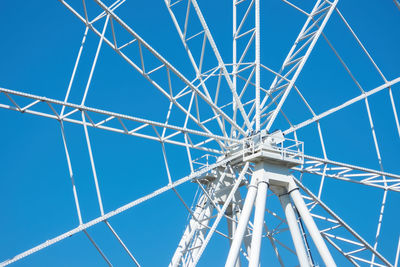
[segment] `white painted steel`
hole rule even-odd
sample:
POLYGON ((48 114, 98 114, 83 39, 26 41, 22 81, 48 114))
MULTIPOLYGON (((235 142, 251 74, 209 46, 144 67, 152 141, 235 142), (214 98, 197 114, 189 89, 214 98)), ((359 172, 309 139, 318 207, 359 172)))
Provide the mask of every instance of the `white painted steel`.
POLYGON ((209 203, 208 207, 209 208, 205 209, 204 214, 201 219, 199 226, 200 226, 197 230, 197 232, 193 242, 192 243, 192 248, 190 252, 190 256, 186 262, 187 266, 196 266, 195 260, 200 256, 198 256, 201 252, 201 247, 205 240, 206 235, 208 231, 209 226, 214 207, 209 203))
MULTIPOLYGON (((305 193, 307 195, 314 201, 319 205, 342 227, 346 229, 350 234, 354 236, 358 243, 362 244, 365 248, 366 249, 370 251, 378 257, 382 262, 388 266, 393 266, 390 262, 381 255, 378 251, 374 250, 372 246, 366 241, 354 230, 342 219, 336 214, 324 203, 319 199, 308 189, 300 183, 297 179, 293 178, 297 186, 302 189, 305 193)), ((326 236, 326 233, 323 234, 326 236)))
POLYGON ((80 206, 77 192, 75 184, 73 170, 68 148, 63 124, 64 123, 60 122, 62 138, 63 139, 64 149, 65 150, 68 167, 70 177, 71 181, 72 187, 75 203, 76 208, 79 222, 80 226, 83 223, 80 206))
POLYGON ((292 238, 295 247, 298 260, 301 267, 307 267, 311 266, 307 255, 302 236, 300 232, 296 216, 290 200, 289 196, 287 192, 286 192, 279 196, 282 207, 285 213, 286 219, 292 238))
MULTIPOLYGON (((232 29, 233 27, 232 36, 232 65, 233 71, 232 80, 233 86, 237 91, 237 72, 238 68, 237 59, 237 42, 236 38, 237 22, 237 14, 236 1, 232 1, 232 29)), ((235 122, 236 122, 236 115, 237 105, 235 101, 235 97, 232 96, 232 107, 233 113, 232 117, 235 122)), ((230 136, 236 136, 236 133, 232 128, 230 136)))
POLYGON ((105 221, 105 222, 107 226, 111 231, 123 248, 127 253, 132 260, 136 265, 138 267, 140 267, 140 265, 137 259, 136 259, 128 248, 117 233, 108 221, 105 221))
POLYGON ((99 253, 101 256, 105 261, 109 267, 112 267, 113 266, 107 257, 98 245, 94 240, 89 234, 86 230, 83 230, 83 231, 93 245, 99 253))
MULTIPOLYGON (((228 208, 229 213, 232 214, 232 219, 234 220, 227 219, 227 224, 229 240, 229 244, 231 247, 233 237, 236 230, 237 224, 237 220, 238 216, 237 215, 237 211, 235 211, 236 207, 236 205, 232 203, 228 208), (232 221, 235 220, 236 220, 236 221, 232 221)), ((241 266, 241 262, 239 257, 236 262, 235 267, 239 267, 241 266)), ((235 200, 237 199, 235 193, 235 200)), ((239 192, 238 190, 237 192, 239 192)))
MULTIPOLYGON (((200 250, 196 256, 194 260, 194 266, 196 266, 204 250, 211 238, 218 225, 224 214, 228 206, 231 202, 234 196, 234 195, 238 189, 249 167, 249 163, 247 162, 243 167, 243 168, 233 187, 230 191, 228 196, 226 198, 225 202, 222 207, 213 223, 212 227, 208 233, 207 236, 201 246, 200 250)), ((235 264, 236 260, 235 261, 233 264, 235 264)))
MULTIPOLYGON (((84 125, 84 122, 80 120, 69 118, 75 113, 81 111, 85 111, 86 117, 90 113, 96 113, 104 116, 105 119, 94 123, 86 123, 87 126, 120 133, 130 135, 146 138, 153 140, 159 141, 160 137, 147 134, 141 134, 140 131, 149 125, 168 129, 175 130, 178 134, 185 133, 195 134, 216 140, 225 140, 231 142, 241 142, 241 141, 226 137, 200 131, 190 129, 185 127, 175 126, 171 124, 158 122, 150 120, 113 112, 74 104, 31 94, 29 94, 3 88, 0 88, 0 92, 8 96, 13 95, 35 100, 29 105, 23 108, 20 107, 14 104, 14 106, 0 103, 1 108, 13 110, 21 112, 63 121, 84 125), (68 107, 74 109, 60 117, 59 113, 49 112, 37 111, 32 108, 36 105, 43 102, 52 105, 58 105, 62 107, 68 107), (140 125, 132 129, 127 129, 122 122, 125 120, 140 123, 140 125), (113 126, 105 126, 106 122, 115 119, 119 119, 121 124, 120 128, 113 126)), ((172 136, 168 136, 161 139, 164 142, 171 142, 175 144, 182 144, 183 146, 187 146, 187 144, 170 140, 172 136)), ((201 149, 201 144, 189 144, 192 148, 197 147, 201 149)))
POLYGON ((314 242, 317 249, 326 266, 331 267, 336 266, 335 262, 332 257, 315 223, 308 210, 300 193, 298 188, 292 184, 289 188, 289 193, 303 221, 306 226, 309 233, 314 242))
POLYGON ((392 85, 396 84, 400 82, 400 77, 399 77, 395 79, 394 79, 379 86, 356 97, 355 97, 336 107, 330 109, 316 116, 297 125, 295 125, 284 131, 285 134, 288 134, 294 131, 304 127, 316 121, 318 121, 327 116, 340 110, 357 102, 366 98, 367 97, 392 86, 392 85))
POLYGON ((217 167, 221 166, 234 159, 234 157, 231 157, 211 165, 191 174, 180 179, 172 183, 162 187, 156 190, 151 193, 137 199, 119 208, 109 212, 101 216, 79 226, 71 230, 53 238, 46 241, 32 248, 17 255, 10 259, 0 263, 0 266, 5 266, 17 261, 41 250, 51 245, 59 242, 64 239, 69 237, 95 225, 108 219, 144 202, 161 194, 178 186, 202 175, 217 167))
POLYGON ((203 221, 203 218, 209 216, 212 212, 212 207, 206 196, 202 195, 197 204, 195 210, 191 219, 190 220, 188 225, 185 230, 176 250, 172 258, 171 262, 169 266, 179 266, 181 260, 185 252, 188 248, 189 244, 193 237, 196 232, 201 226, 201 221, 203 221))
POLYGON ((255 89, 256 90, 255 95, 256 116, 255 114, 256 127, 255 129, 257 133, 258 132, 260 131, 260 119, 261 115, 260 100, 260 0, 255 0, 255 86, 256 84, 255 89))
POLYGON ((237 105, 248 128, 251 128, 249 120, 247 115, 244 109, 240 99, 238 95, 237 96, 236 88, 234 88, 231 80, 225 65, 220 54, 218 50, 215 42, 213 38, 202 14, 196 0, 191 0, 192 3, 195 9, 201 23, 204 29, 206 35, 208 39, 220 66, 221 66, 223 73, 224 76, 228 84, 234 98, 236 105, 237 105))
MULTIPOLYGON (((292 88, 296 80, 305 64, 319 37, 328 21, 338 2, 338 0, 336 0, 331 3, 328 11, 325 16, 321 25, 318 29, 316 33, 313 35, 311 43, 306 52, 299 62, 298 67, 293 76, 289 84, 285 90, 276 108, 273 112, 270 118, 266 127, 269 131, 276 117, 292 88)), ((316 10, 320 2, 318 1, 308 20, 304 26, 302 31, 299 36, 296 42, 302 37, 303 37, 303 33, 311 19, 316 10)), ((294 47, 293 50, 294 52, 294 47)))
POLYGON ((231 267, 235 266, 236 261, 239 255, 241 244, 242 246, 243 237, 247 228, 251 213, 253 207, 257 192, 257 179, 253 176, 250 183, 245 200, 239 221, 237 227, 229 252, 226 262, 225 267, 231 267))
MULTIPOLYGON (((65 102, 67 102, 69 97, 69 96, 72 86, 74 80, 78 65, 80 61, 81 56, 84 46, 89 28, 87 27, 86 26, 83 38, 81 44, 78 54, 70 80, 66 94, 64 101, 65 102)), ((65 109, 65 106, 63 106, 61 112, 60 116, 64 116, 63 115, 65 109)))
MULTIPOLYGON (((225 266, 240 267, 242 254, 252 267, 259 267, 262 241, 268 238, 281 267, 285 265, 285 250, 296 255, 301 267, 313 265, 311 252, 303 226, 303 222, 326 266, 336 266, 328 248, 335 249, 353 265, 368 264, 372 266, 393 266, 378 250, 385 209, 389 193, 400 192, 400 175, 384 171, 379 143, 369 98, 387 88, 399 138, 400 130, 394 89, 400 81, 400 77, 388 80, 357 35, 337 7, 338 0, 330 1, 317 0, 310 13, 288 0, 281 1, 307 18, 278 72, 261 63, 261 27, 260 0, 233 0, 232 61, 228 63, 223 58, 210 28, 196 0, 163 0, 191 63, 196 77, 191 80, 147 42, 115 12, 126 0, 118 0, 111 3, 94 0, 101 12, 92 18, 86 0, 82 0, 82 8, 75 9, 65 0, 58 0, 84 24, 85 28, 73 69, 63 101, 6 89, 0 87, 0 108, 52 119, 59 122, 78 220, 78 226, 0 263, 0 267, 8 265, 78 233, 85 234, 108 266, 113 265, 86 229, 103 222, 136 266, 140 266, 138 261, 109 222, 110 218, 172 189, 191 216, 169 266, 196 266, 215 233, 229 240, 230 247, 225 266), (160 143, 169 184, 112 211, 104 210, 100 187, 88 127, 149 139, 160 143), (92 108, 85 105, 104 42, 156 89, 168 101, 169 109, 163 122, 92 108), (323 132, 319 121, 362 100, 363 99, 380 170, 342 163, 328 159, 323 132), (321 34, 354 83, 360 90, 360 95, 317 114, 295 83, 316 45, 321 34), (383 191, 373 246, 368 243, 325 204, 321 201, 327 186, 326 177, 371 187, 383 191), (83 221, 65 129, 67 122, 83 126, 100 212, 100 216, 90 221, 83 221), (383 81, 381 85, 373 89, 365 90, 323 31, 335 11, 383 81), (289 158, 285 147, 270 143, 273 134, 268 133, 279 113, 290 124, 283 134, 293 134, 295 143, 299 143, 296 130, 316 124, 323 158, 305 155, 303 149, 295 150, 296 158, 289 158), (68 102, 82 56, 88 34, 99 37, 80 105, 68 102), (175 181, 171 172, 165 144, 180 146, 185 150, 191 174, 175 181), (293 125, 282 109, 288 96, 293 88, 313 117, 293 125), (189 207, 175 187, 189 181, 196 182, 201 195, 196 200, 195 207, 189 207), (313 174, 320 178, 318 194, 314 195, 311 191, 290 174, 295 170, 300 175, 313 174), (284 218, 265 207, 269 185, 280 201, 284 211, 284 218), (287 230, 282 227, 286 220, 295 249, 280 238, 278 234, 287 230), (262 70, 272 73, 274 78, 269 88, 262 88, 262 70), (184 115, 184 122, 178 126, 171 122, 175 108, 184 115), (209 155, 201 155, 208 160, 198 169, 198 153, 209 153, 216 159, 209 164, 209 155), (238 188, 247 184, 246 177, 251 177, 244 204, 238 188), (231 102, 222 104, 218 102, 225 85, 231 102), (203 62, 210 56, 217 62, 216 66, 204 70, 203 62), (134 58, 125 50, 136 43, 140 54, 134 58), (265 211, 281 222, 278 226, 270 226, 265 211), (188 37, 188 29, 193 25, 199 25, 200 31, 188 37), (223 219, 227 220, 227 235, 218 227, 223 219), (317 219, 331 225, 323 229, 317 227, 317 219), (131 40, 120 43, 120 35, 127 35, 131 40), (191 45, 199 37, 202 41, 201 46, 191 45), (178 5, 184 6, 185 15, 179 14, 178 5), (255 204, 254 223, 249 222, 255 204), (177 79, 183 84, 176 86, 171 83, 177 79), (216 86, 210 82, 215 77, 219 79, 216 86), (350 251, 342 243, 356 247, 350 251), (153 62, 149 63, 146 55, 152 55, 153 62), (289 195, 299 213, 297 217, 289 195), (210 122, 217 123, 215 129, 209 126, 210 122), (209 54, 205 53, 207 44, 211 49, 209 54)), ((393 265, 399 264, 400 238, 393 265)), ((399 7, 398 0, 393 2, 399 7)))
POLYGON ((268 179, 266 171, 264 169, 264 163, 257 163, 254 170, 252 179, 257 179, 257 194, 255 204, 254 221, 253 226, 253 230, 251 244, 251 250, 250 254, 249 267, 258 267, 260 263, 260 259, 261 243, 263 235, 265 209, 267 196, 268 184, 268 179))
MULTIPOLYGON (((96 1, 103 10, 109 13, 112 18, 118 23, 139 43, 147 50, 168 70, 168 74, 173 74, 178 78, 189 88, 208 104, 212 110, 214 110, 241 133, 245 135, 245 131, 240 127, 237 124, 209 99, 181 73, 170 63, 146 42, 109 8, 105 4, 100 1, 96 1)), ((160 84, 155 81, 143 70, 143 66, 139 67, 138 65, 142 65, 141 61, 135 63, 133 58, 130 58, 122 52, 120 48, 114 46, 113 42, 104 37, 104 42, 108 45, 115 51, 155 87, 166 97, 176 105, 181 110, 187 114, 191 119, 203 129, 210 132, 205 125, 201 123, 189 112, 181 105, 172 93, 168 93, 168 90, 163 88, 160 84)), ((86 20, 73 8, 64 0, 58 0, 67 8, 84 23, 86 24, 86 20)), ((101 37, 101 33, 90 24, 89 25, 90 29, 100 37, 101 37)))

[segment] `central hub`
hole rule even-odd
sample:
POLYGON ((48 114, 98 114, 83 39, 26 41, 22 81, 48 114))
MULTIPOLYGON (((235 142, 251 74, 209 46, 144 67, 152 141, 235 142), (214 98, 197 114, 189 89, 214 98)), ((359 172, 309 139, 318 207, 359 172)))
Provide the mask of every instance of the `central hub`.
POLYGON ((243 161, 247 161, 256 163, 259 162, 267 162, 271 164, 278 165, 289 168, 299 165, 303 164, 304 160, 304 156, 303 150, 304 146, 303 142, 295 140, 285 138, 281 131, 277 131, 268 135, 260 133, 258 136, 250 137, 250 140, 247 141, 247 150, 244 149, 243 157, 243 161))
MULTIPOLYGON (((249 162, 251 163, 254 176, 259 183, 264 178, 274 192, 280 190, 287 191, 289 187, 293 182, 290 174, 293 167, 303 164, 304 159, 303 148, 303 142, 298 141, 285 138, 282 132, 278 131, 268 134, 264 131, 241 140, 233 146, 231 146, 226 154, 217 158, 210 155, 205 155, 191 162, 201 166, 200 168, 208 167, 212 164, 225 161, 225 163, 208 171, 193 181, 201 184, 209 188, 214 188, 214 193, 213 197, 215 202, 223 203, 235 183, 236 175, 232 172, 226 171, 226 160, 229 160, 229 165, 233 167, 235 166, 239 167, 249 162)), ((244 180, 240 186, 245 184, 244 180)))
POLYGON ((303 164, 304 160, 304 143, 300 141, 289 139, 284 137, 284 136, 281 130, 268 134, 264 131, 243 139, 241 140, 242 142, 237 144, 231 148, 225 157, 234 157, 234 161, 230 162, 234 165, 246 162, 251 162, 255 163, 262 162, 268 162, 269 164, 278 165, 287 168, 291 168, 303 164))
MULTIPOLYGON (((303 164, 304 160, 304 146, 303 142, 286 138, 281 131, 278 131, 268 134, 264 131, 261 132, 243 139, 239 142, 229 148, 227 153, 225 155, 218 157, 206 154, 199 158, 192 161, 193 165, 197 165, 201 166, 197 170, 226 159, 231 157, 230 164, 232 166, 242 165, 247 162, 253 163, 256 165, 261 163, 269 165, 271 170, 276 169, 289 171, 293 167, 303 164)), ((218 170, 211 170, 204 174, 197 180, 203 184, 207 184, 217 179, 218 175, 218 170)))

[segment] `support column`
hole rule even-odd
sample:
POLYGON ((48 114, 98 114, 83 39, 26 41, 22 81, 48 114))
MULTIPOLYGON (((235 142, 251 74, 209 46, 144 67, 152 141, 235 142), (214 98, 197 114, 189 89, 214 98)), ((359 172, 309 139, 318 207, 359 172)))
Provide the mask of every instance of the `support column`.
POLYGON ((256 186, 257 182, 257 178, 253 175, 251 179, 250 185, 248 186, 248 190, 243 208, 240 217, 237 227, 227 259, 225 267, 234 267, 240 251, 240 249, 244 234, 246 230, 257 192, 257 188, 256 186))
MULTIPOLYGON (((249 228, 247 227, 245 230, 242 242, 245 252, 248 255, 245 257, 249 257, 251 249, 251 232, 249 228)), ((236 212, 237 221, 241 220, 240 219, 241 213, 243 209, 244 202, 244 198, 243 201, 239 201, 238 206, 239 209, 237 213, 236 212)), ((240 192, 238 189, 237 193, 239 194, 237 199, 241 199, 240 192)), ((237 223, 236 225, 235 231, 236 233, 237 223)), ((232 239, 230 243, 231 245, 232 243, 232 239)), ((238 261, 240 262, 239 258, 238 256, 238 261)), ((232 238, 233 240, 233 235, 232 238)))
POLYGON ((257 179, 258 183, 255 212, 254 218, 253 231, 251 245, 251 250, 249 263, 249 267, 259 267, 259 262, 261 246, 262 237, 264 221, 265 209, 267 194, 268 186, 268 182, 264 168, 262 163, 258 163, 256 166, 256 170, 254 174, 257 179))
MULTIPOLYGON (((238 215, 237 217, 236 203, 235 205, 233 200, 232 203, 232 204, 228 206, 226 213, 226 215, 231 217, 233 220, 237 220, 238 215)), ((234 234, 236 231, 237 223, 234 221, 227 219, 228 233, 229 237, 232 238, 233 238, 234 234)), ((235 267, 239 267, 241 266, 239 257, 236 262, 235 267)), ((235 194, 235 200, 237 199, 237 193, 240 191, 238 190, 235 194)), ((229 240, 230 245, 232 245, 232 239, 229 240)))
POLYGON ((295 248, 299 263, 301 267, 309 267, 310 265, 309 261, 303 241, 303 239, 298 226, 297 219, 288 194, 286 193, 279 196, 279 199, 283 208, 287 222, 292 238, 295 248))
POLYGON ((199 200, 194 212, 193 213, 194 217, 190 218, 189 224, 186 228, 182 237, 179 243, 177 250, 176 250, 169 266, 172 267, 176 267, 180 265, 181 259, 185 253, 194 235, 198 229, 202 227, 199 221, 202 221, 204 217, 211 212, 213 208, 207 199, 206 195, 202 195, 199 200))
POLYGON ((294 183, 294 181, 291 181, 289 187, 290 195, 304 223, 320 255, 326 266, 331 267, 336 266, 336 265, 322 237, 306 205, 305 204, 297 186, 294 183))
POLYGON ((195 234, 192 239, 192 243, 190 251, 188 255, 187 261, 186 264, 188 266, 195 266, 194 262, 197 257, 197 256, 204 241, 208 230, 207 226, 209 225, 211 216, 212 216, 214 208, 214 207, 210 202, 209 207, 210 208, 205 209, 204 215, 203 216, 200 222, 199 221, 200 226, 195 234))

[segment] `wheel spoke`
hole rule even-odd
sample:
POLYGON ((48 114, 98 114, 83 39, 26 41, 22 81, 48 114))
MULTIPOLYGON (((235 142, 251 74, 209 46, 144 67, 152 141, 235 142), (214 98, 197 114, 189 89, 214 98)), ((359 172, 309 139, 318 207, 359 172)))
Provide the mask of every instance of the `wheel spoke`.
MULTIPOLYGON (((335 8, 338 1, 337 0, 327 6, 326 7, 326 2, 317 1, 317 2, 297 38, 289 53, 283 63, 279 73, 288 79, 292 72, 293 74, 289 83, 285 85, 282 89, 278 89, 278 86, 284 81, 276 76, 269 89, 269 93, 264 98, 261 103, 261 107, 262 109, 272 94, 276 94, 279 90, 284 90, 284 92, 280 98, 278 105, 267 119, 268 122, 266 128, 268 130, 270 129, 274 121, 296 81, 301 71, 313 49, 330 17, 335 8), (321 26, 311 34, 309 34, 317 25, 317 21, 322 21, 321 26), (295 62, 295 66, 287 68, 288 66, 292 66, 295 62), (299 46, 302 41, 304 44, 299 46), (305 50, 304 54, 301 53, 305 50)), ((265 108, 261 110, 262 114, 266 111, 265 108)))
POLYGON ((170 137, 160 137, 156 135, 150 135, 142 130, 149 126, 152 126, 164 129, 173 130, 177 135, 192 134, 215 140, 226 141, 234 143, 239 141, 229 138, 215 135, 200 131, 190 129, 186 127, 175 126, 167 123, 162 123, 122 114, 93 108, 61 101, 57 100, 7 89, 0 88, 0 93, 9 97, 12 105, 5 103, 0 103, 0 107, 3 108, 53 119, 87 126, 113 132, 140 137, 152 140, 165 142, 182 146, 188 146, 192 148, 199 149, 215 153, 220 151, 198 145, 188 144, 170 137), (63 115, 59 114, 53 109, 48 110, 38 106, 43 104, 53 106, 58 106, 62 108, 68 108, 68 112, 63 115), (21 97, 33 101, 24 107, 20 107, 16 101, 11 96, 21 97), (99 118, 95 121, 87 122, 81 118, 73 116, 83 111, 89 118, 94 117, 99 118), (117 119, 119 122, 118 126, 107 124, 111 121, 117 119), (128 129, 128 124, 132 125, 132 121, 135 124, 128 129))
MULTIPOLYGON (((164 0, 176 28, 197 76, 201 78, 203 74, 201 68, 204 57, 204 51, 207 43, 204 41, 207 40, 211 48, 213 54, 217 62, 216 63, 221 71, 228 85, 233 96, 233 98, 238 107, 247 127, 250 127, 250 122, 239 97, 222 58, 209 28, 207 24, 196 0, 181 1, 178 3, 172 3, 168 0, 164 0), (197 16, 195 17, 201 25, 201 31, 189 36, 187 36, 189 29, 196 21, 192 22, 193 18, 190 12, 192 6, 197 16), (187 6, 186 13, 184 17, 184 23, 180 23, 177 18, 176 11, 174 11, 177 5, 183 6, 185 3, 187 6), (197 63, 191 48, 193 46, 194 38, 196 38, 197 42, 201 42, 201 56, 197 63)), ((209 98, 211 98, 208 89, 204 83, 202 87, 209 98)))
POLYGON ((365 185, 379 188, 392 191, 400 192, 400 175, 371 169, 353 165, 316 157, 304 155, 305 161, 302 167, 295 167, 294 169, 303 173, 316 174, 323 177, 328 177, 336 179, 365 185))
POLYGON ((296 130, 298 130, 312 123, 320 120, 357 102, 361 100, 363 100, 370 96, 379 92, 396 84, 400 82, 400 77, 397 77, 399 78, 394 79, 375 88, 349 100, 340 105, 330 109, 315 116, 303 122, 293 126, 288 129, 286 129, 283 133, 288 134, 296 130))
MULTIPOLYGON (((103 2, 96 0, 95 2, 116 22, 121 26, 124 31, 131 35, 133 39, 132 43, 137 43, 139 50, 140 59, 130 56, 123 48, 115 46, 113 42, 103 36, 104 42, 108 45, 146 79, 162 93, 168 100, 173 102, 179 109, 186 113, 189 112, 181 106, 176 98, 176 94, 172 93, 172 88, 168 90, 162 86, 163 81, 154 81, 155 77, 154 72, 158 73, 165 69, 169 76, 173 74, 177 81, 181 81, 183 83, 183 87, 187 87, 198 95, 211 109, 217 113, 224 119, 232 125, 235 129, 244 134, 244 130, 237 125, 231 118, 214 103, 191 82, 170 63, 163 57, 140 36, 121 19, 108 7, 103 2), (157 67, 155 71, 151 67, 147 67, 147 61, 143 60, 144 51, 152 55, 152 63, 159 62, 158 65, 163 67, 157 67)), ((82 16, 65 1, 63 0, 59 1, 84 23, 87 23, 83 16, 82 16)), ((97 35, 101 38, 102 34, 91 24, 88 24, 89 28, 97 35)), ((204 125, 199 122, 190 114, 191 119, 203 129, 210 132, 204 125)), ((115 32, 116 36, 118 33, 116 30, 115 32)))

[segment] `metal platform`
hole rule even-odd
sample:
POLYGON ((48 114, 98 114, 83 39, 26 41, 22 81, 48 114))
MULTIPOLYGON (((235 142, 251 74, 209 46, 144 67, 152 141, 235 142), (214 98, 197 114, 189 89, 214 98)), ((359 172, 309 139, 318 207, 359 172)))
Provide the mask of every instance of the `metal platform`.
POLYGON ((285 138, 280 130, 269 135, 263 135, 262 133, 258 136, 251 137, 245 140, 246 145, 247 149, 243 149, 243 162, 252 162, 256 163, 261 161, 283 166, 290 168, 303 164, 304 160, 304 143, 300 141, 285 138))

